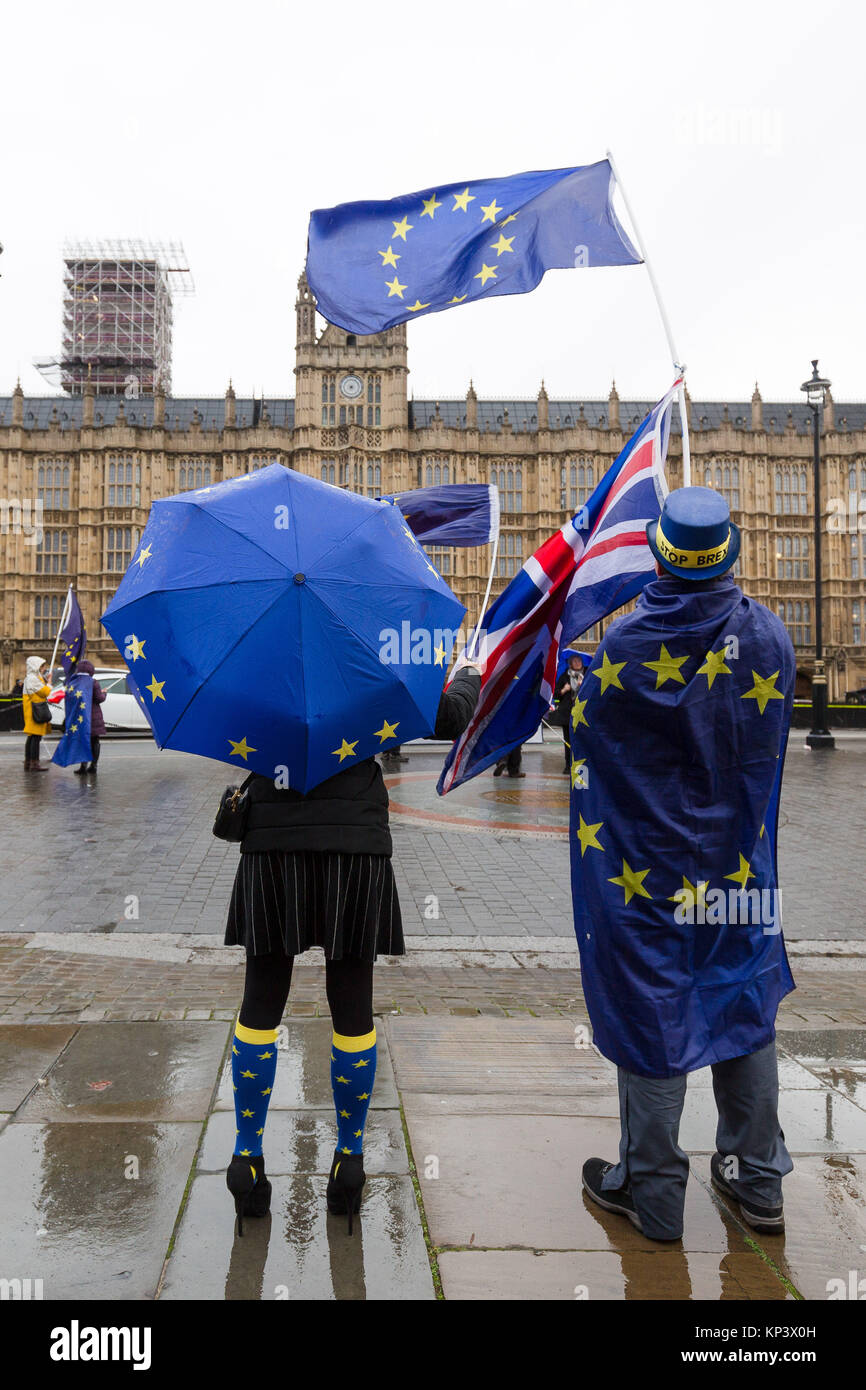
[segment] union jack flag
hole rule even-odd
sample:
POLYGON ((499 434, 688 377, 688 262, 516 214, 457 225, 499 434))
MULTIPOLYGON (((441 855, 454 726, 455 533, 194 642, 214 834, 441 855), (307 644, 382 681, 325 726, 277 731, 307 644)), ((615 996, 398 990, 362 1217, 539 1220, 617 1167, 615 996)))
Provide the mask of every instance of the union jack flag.
MULTIPOLYGON (((667 488, 664 471, 673 404, 683 380, 681 376, 640 425, 597 486, 584 506, 535 552, 483 617, 482 629, 486 667, 474 717, 449 754, 436 788, 441 796, 476 775, 534 734, 551 705, 560 643, 571 644, 598 621, 637 595, 655 572, 655 561, 646 542, 646 524, 659 517, 667 488)), ((454 668, 466 663, 466 651, 454 668)))

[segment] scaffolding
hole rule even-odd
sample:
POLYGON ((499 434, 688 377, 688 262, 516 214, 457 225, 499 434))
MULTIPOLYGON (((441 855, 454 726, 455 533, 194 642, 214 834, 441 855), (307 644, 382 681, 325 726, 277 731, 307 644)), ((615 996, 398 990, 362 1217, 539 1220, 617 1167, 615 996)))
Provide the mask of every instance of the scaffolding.
POLYGON ((159 387, 171 394, 173 295, 193 293, 194 288, 182 244, 119 240, 66 244, 63 254, 65 263, 62 356, 36 365, 42 374, 69 394, 81 395, 88 381, 97 394, 122 394, 128 397, 151 394, 159 387))

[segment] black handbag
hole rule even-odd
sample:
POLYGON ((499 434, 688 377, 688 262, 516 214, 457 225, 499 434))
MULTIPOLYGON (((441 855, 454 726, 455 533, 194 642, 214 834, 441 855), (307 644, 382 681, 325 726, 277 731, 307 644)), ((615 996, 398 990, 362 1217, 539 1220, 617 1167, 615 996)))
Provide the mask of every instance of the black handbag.
POLYGON ((50 707, 47 701, 43 700, 39 701, 34 700, 31 704, 31 717, 34 722, 38 724, 51 724, 51 714, 50 707))
POLYGON ((223 792, 215 818, 212 831, 213 835, 229 842, 241 842, 244 837, 249 811, 250 799, 248 789, 253 774, 239 787, 229 787, 223 792))

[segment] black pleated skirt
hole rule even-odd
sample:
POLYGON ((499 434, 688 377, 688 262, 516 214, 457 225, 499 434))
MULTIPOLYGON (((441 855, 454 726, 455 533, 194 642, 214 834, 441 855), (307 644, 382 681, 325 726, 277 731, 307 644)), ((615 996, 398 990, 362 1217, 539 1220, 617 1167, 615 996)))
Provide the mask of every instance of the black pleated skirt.
POLYGON ((322 948, 327 959, 354 957, 373 962, 378 954, 402 955, 405 951, 400 908, 391 860, 388 856, 309 851, 242 852, 232 892, 224 941, 226 945, 243 945, 250 956, 281 951, 293 957, 316 945, 322 948))

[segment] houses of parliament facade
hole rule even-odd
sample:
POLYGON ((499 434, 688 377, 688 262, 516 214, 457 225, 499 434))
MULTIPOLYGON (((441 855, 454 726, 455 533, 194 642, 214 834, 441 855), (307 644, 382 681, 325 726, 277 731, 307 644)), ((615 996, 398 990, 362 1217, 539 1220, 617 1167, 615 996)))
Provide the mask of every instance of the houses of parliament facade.
MULTIPOLYGON (((296 303, 295 397, 261 401, 237 398, 231 386, 218 398, 98 395, 85 383, 81 394, 26 398, 19 387, 0 401, 0 571, 0 686, 8 691, 32 652, 49 659, 66 591, 73 582, 87 623, 88 654, 96 664, 125 664, 99 621, 133 556, 154 499, 234 477, 277 461, 334 485, 371 496, 440 483, 496 483, 501 497, 502 531, 493 592, 499 593, 527 557, 582 505, 652 403, 621 401, 614 386, 604 400, 551 400, 542 385, 534 400, 479 400, 471 384, 462 399, 432 401, 409 398, 406 325, 365 338, 328 325, 318 334, 314 299, 302 275, 296 303), (40 503, 39 535, 24 523, 40 503)), ((745 592, 782 616, 796 648, 799 694, 807 694, 815 654, 812 417, 806 402, 764 403, 757 388, 748 403, 688 402, 693 480, 722 491, 744 535, 735 575, 745 592)), ((822 437, 824 644, 831 701, 866 685, 866 405, 827 402, 822 437)), ((475 620, 483 597, 491 555, 486 547, 431 550, 431 557, 475 620)), ((675 412, 666 473, 671 488, 682 484, 681 442, 675 412)), ((580 644, 592 649, 599 634, 595 630, 580 644)))

